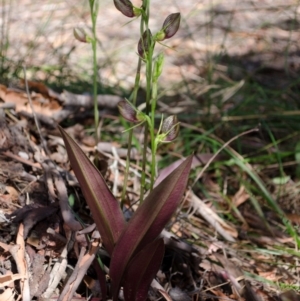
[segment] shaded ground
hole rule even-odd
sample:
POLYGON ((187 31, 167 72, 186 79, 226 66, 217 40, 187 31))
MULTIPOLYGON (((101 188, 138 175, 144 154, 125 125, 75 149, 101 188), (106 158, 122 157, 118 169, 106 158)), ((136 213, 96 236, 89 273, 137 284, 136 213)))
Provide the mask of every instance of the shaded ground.
MULTIPOLYGON (((74 232, 74 239, 70 240, 72 232, 72 221, 75 217, 87 226, 93 223, 82 197, 76 180, 70 171, 67 157, 58 129, 45 121, 50 120, 54 121, 57 111, 64 111, 63 95, 55 94, 44 86, 31 83, 34 90, 31 95, 34 110, 41 126, 38 132, 32 114, 25 111, 25 105, 19 100, 26 97, 22 91, 11 90, 1 87, 2 113, 0 132, 1 142, 0 168, 2 229, 0 231, 2 254, 2 294, 10 295, 12 301, 14 294, 23 296, 29 293, 32 298, 38 297, 50 300, 57 300, 57 295, 64 296, 62 285, 67 279, 75 265, 81 247, 86 247, 87 242, 80 232, 74 232), (41 104, 49 116, 38 113, 41 104), (23 275, 27 275, 28 282, 17 281, 23 275), (14 103, 14 108, 6 109, 14 103), (22 249, 14 249, 18 244, 22 249), (6 218, 12 219, 13 223, 9 222, 6 218)), ((223 173, 228 175, 228 185, 232 185, 227 194, 231 204, 228 208, 224 196, 215 180, 215 171, 206 172, 200 179, 206 190, 205 194, 196 187, 187 191, 184 204, 164 234, 167 247, 165 258, 158 281, 151 291, 150 300, 155 300, 160 296, 157 287, 164 286, 172 300, 198 300, 213 300, 217 297, 226 300, 263 300, 263 295, 269 300, 297 300, 297 294, 289 290, 283 295, 279 296, 284 287, 297 289, 298 277, 298 250, 294 248, 294 240, 286 230, 278 214, 266 207, 263 212, 268 219, 264 222, 250 205, 251 197, 247 186, 233 187, 240 184, 230 179, 230 172, 238 172, 235 166, 227 165, 228 171, 223 173), (181 242, 170 238, 172 232, 181 238, 181 242), (235 216, 237 222, 229 218, 229 212, 235 216)), ((118 195, 122 185, 122 175, 124 171, 124 153, 118 145, 109 142, 99 144, 97 148, 108 163, 107 181, 112 185, 114 193, 118 195)), ((88 135, 75 116, 74 125, 66 129, 79 142, 81 146, 93 159, 94 139, 88 135)), ((82 286, 77 289, 78 296, 86 296, 85 285, 96 298, 100 293, 96 273, 97 268, 94 263, 85 277, 82 286)), ((128 192, 132 203, 136 201, 139 188, 139 177, 136 173, 130 180, 128 192)), ((212 154, 196 153, 194 168, 207 162, 212 158, 212 154)), ((295 194, 295 185, 288 183, 280 188, 280 194, 286 202, 292 189, 295 194)), ((286 217, 293 223, 299 223, 299 214, 290 214, 286 217)), ((215 163, 223 162, 225 153, 222 157, 215 157, 215 163)), ((277 186, 272 184, 273 195, 278 196, 277 186)), ((72 107, 73 111, 59 122, 74 115, 76 108, 72 107)), ((110 131, 111 124, 102 128, 103 132, 110 131)), ((137 170, 133 160, 131 170, 137 170)), ((84 106, 80 106, 82 115, 84 106)))
MULTIPOLYGON (((149 21, 152 31, 158 30, 168 14, 179 11, 182 15, 182 22, 180 32, 166 44, 170 47, 174 47, 176 51, 171 51, 166 48, 158 47, 166 53, 166 68, 161 80, 163 85, 167 84, 171 86, 179 82, 183 76, 186 80, 205 75, 200 71, 205 69, 212 55, 227 55, 231 57, 240 57, 248 55, 256 65, 249 64, 246 69, 251 71, 259 64, 282 69, 293 70, 299 67, 299 60, 297 56, 299 49, 299 33, 297 19, 299 8, 294 1, 225 1, 180 1, 170 0, 161 2, 153 0, 151 10, 153 18, 149 21)), ((73 37, 72 29, 77 26, 82 26, 88 29, 90 23, 88 3, 81 1, 49 1, 42 4, 29 1, 11 1, 0 8, 4 27, 1 48, 8 60, 8 64, 22 63, 27 66, 29 75, 33 75, 42 80, 53 75, 56 82, 66 80, 70 77, 80 75, 87 79, 91 77, 91 56, 90 45, 78 43, 73 37), (9 44, 3 45, 6 37, 9 44)), ((98 24, 99 50, 99 71, 103 84, 117 85, 117 91, 122 87, 129 87, 133 85, 137 59, 136 52, 136 47, 139 36, 139 21, 134 21, 127 24, 128 19, 120 14, 114 7, 112 1, 101 1, 98 24)), ((247 65, 247 62, 240 62, 247 65)))

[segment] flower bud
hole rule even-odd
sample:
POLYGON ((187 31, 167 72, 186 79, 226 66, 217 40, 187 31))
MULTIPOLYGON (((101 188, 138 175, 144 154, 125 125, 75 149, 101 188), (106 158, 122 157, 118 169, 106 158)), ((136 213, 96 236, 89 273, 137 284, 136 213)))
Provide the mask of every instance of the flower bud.
POLYGON ((135 10, 133 5, 130 0, 114 0, 115 7, 124 15, 131 18, 139 15, 141 13, 139 13, 135 10))
POLYGON ((180 20, 181 18, 180 13, 172 13, 174 14, 170 14, 165 20, 161 29, 156 36, 156 40, 158 41, 162 41, 166 39, 168 39, 175 35, 179 28, 180 24, 180 20))
POLYGON ((152 35, 150 30, 149 29, 144 32, 142 37, 140 39, 138 43, 138 52, 141 57, 144 58, 146 53, 148 52, 150 44, 149 46, 148 41, 150 40, 151 42, 152 38, 152 35))
POLYGON ((161 130, 162 134, 163 136, 164 134, 164 140, 163 138, 162 142, 170 142, 176 139, 178 135, 179 131, 179 124, 176 115, 172 115, 168 117, 163 121, 163 122, 161 130))
POLYGON ((120 113, 123 117, 125 119, 130 122, 137 123, 142 121, 143 119, 138 112, 136 108, 127 101, 125 100, 123 100, 118 103, 118 108, 120 113))
POLYGON ((84 43, 88 43, 88 37, 85 32, 83 28, 77 27, 73 29, 73 34, 75 38, 79 41, 84 43))

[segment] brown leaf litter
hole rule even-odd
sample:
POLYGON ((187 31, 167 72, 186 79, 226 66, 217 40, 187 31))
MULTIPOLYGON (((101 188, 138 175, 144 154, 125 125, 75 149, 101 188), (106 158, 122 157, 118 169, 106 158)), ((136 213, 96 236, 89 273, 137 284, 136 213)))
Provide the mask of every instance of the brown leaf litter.
MULTIPOLYGON (((109 285, 109 279, 101 277, 95 255, 100 255, 104 265, 108 268, 108 257, 92 227, 93 220, 87 209, 76 180, 70 168, 64 147, 55 125, 65 119, 75 115, 81 110, 88 111, 90 103, 85 107, 85 97, 78 97, 84 102, 71 108, 62 100, 62 96, 40 84, 29 83, 36 92, 32 92, 33 106, 40 121, 42 137, 37 133, 27 95, 21 90, 11 90, 4 86, 0 86, 0 220, 1 225, 0 232, 0 300, 14 300, 18 298, 24 300, 86 300, 88 296, 86 292, 93 295, 95 300, 100 300, 105 284, 109 285), (61 114, 66 109, 69 113, 61 114)), ((269 229, 263 226, 252 210, 247 209, 249 196, 244 187, 238 187, 235 194, 231 197, 233 207, 239 209, 242 226, 238 226, 223 218, 212 202, 202 199, 201 194, 191 190, 187 194, 179 215, 173 219, 170 227, 162 233, 166 246, 165 256, 161 269, 151 287, 148 300, 157 300, 161 298, 168 300, 257 300, 284 301, 299 300, 299 295, 290 289, 282 294, 267 282, 259 282, 260 277, 274 283, 281 282, 291 286, 297 284, 297 257, 292 254, 271 255, 275 246, 284 246, 293 247, 293 240, 285 234, 275 218, 271 220, 269 229), (263 247, 271 253, 259 253, 254 246, 263 247), (275 264, 276 259, 281 264, 275 264)), ((106 163, 103 172, 109 171, 107 178, 117 195, 123 183, 117 179, 118 171, 124 172, 123 159, 125 150, 116 144, 97 145, 106 163)), ((93 155, 95 142, 89 138, 82 125, 76 125, 67 129, 89 155, 93 155)), ((129 182, 128 197, 128 206, 137 199, 138 183, 138 170, 132 165, 133 175, 129 182)), ((203 178, 207 188, 221 201, 220 194, 211 173, 207 172, 203 178)), ((194 161, 194 166, 205 164, 212 158, 212 154, 197 154, 194 161)), ((213 159, 220 160, 222 155, 213 159)))

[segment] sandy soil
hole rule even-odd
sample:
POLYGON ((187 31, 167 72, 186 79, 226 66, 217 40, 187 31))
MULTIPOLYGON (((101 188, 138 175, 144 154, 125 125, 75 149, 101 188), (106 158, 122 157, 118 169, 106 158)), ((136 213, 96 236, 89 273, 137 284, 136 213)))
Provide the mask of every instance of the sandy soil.
MULTIPOLYGON (((153 32, 159 29, 168 14, 180 11, 182 16, 181 28, 177 35, 165 43, 170 47, 174 47, 174 51, 167 48, 159 46, 157 51, 164 51, 166 55, 166 69, 161 79, 163 84, 174 84, 183 77, 187 79, 194 79, 201 75, 200 71, 209 59, 209 54, 226 54, 239 60, 246 55, 251 55, 253 61, 261 61, 274 67, 283 68, 288 63, 299 66, 299 59, 294 55, 299 49, 299 24, 296 20, 300 10, 295 1, 272 0, 216 1, 210 0, 196 1, 188 0, 184 1, 174 0, 159 1, 153 0, 151 4, 151 17, 150 24, 153 32)), ((63 74, 62 70, 67 70, 75 75, 79 73, 88 79, 91 74, 91 52, 90 45, 77 43, 73 36, 73 28, 77 26, 90 27, 88 1, 55 0, 39 2, 25 0, 19 1, 13 0, 0 7, 0 24, 2 24, 2 36, 7 36, 9 42, 7 52, 8 58, 16 63, 22 63, 27 66, 29 76, 34 75, 39 79, 44 80, 43 72, 36 73, 34 67, 42 67, 42 70, 52 70, 54 76, 63 74)), ((132 86, 137 62, 136 47, 139 36, 139 20, 134 20, 127 24, 129 19, 116 10, 112 1, 102 0, 100 4, 98 23, 99 51, 99 73, 103 82, 128 87, 132 86)), ((140 1, 133 2, 139 6, 140 1)))

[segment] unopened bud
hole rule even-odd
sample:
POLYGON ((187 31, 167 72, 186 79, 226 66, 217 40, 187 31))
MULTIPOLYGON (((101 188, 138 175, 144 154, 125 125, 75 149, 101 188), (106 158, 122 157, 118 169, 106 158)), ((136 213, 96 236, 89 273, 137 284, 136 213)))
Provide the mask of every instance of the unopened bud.
POLYGON ((144 118, 140 115, 143 113, 139 113, 136 108, 127 101, 125 100, 123 100, 118 103, 118 108, 120 113, 123 117, 125 119, 130 122, 137 123, 142 121, 143 119, 144 118))
POLYGON ((138 43, 138 52, 141 57, 144 58, 146 53, 148 52, 150 46, 148 42, 149 40, 151 43, 152 37, 152 35, 150 30, 149 29, 144 32, 142 37, 140 39, 138 43))
POLYGON ((140 10, 134 7, 130 0, 114 0, 115 7, 124 15, 131 18, 140 15, 140 10))
POLYGON ((84 43, 88 43, 88 37, 85 32, 83 28, 77 27, 73 29, 73 34, 75 38, 79 41, 84 43))
POLYGON ((179 131, 179 124, 176 115, 172 115, 168 117, 163 121, 163 122, 161 131, 164 136, 164 139, 161 141, 164 142, 170 142, 176 139, 178 135, 179 131))
POLYGON ((162 41, 166 39, 168 39, 175 35, 179 28, 180 24, 180 20, 181 18, 180 13, 172 13, 174 14, 170 14, 165 20, 161 29, 156 36, 156 40, 158 41, 162 41))

